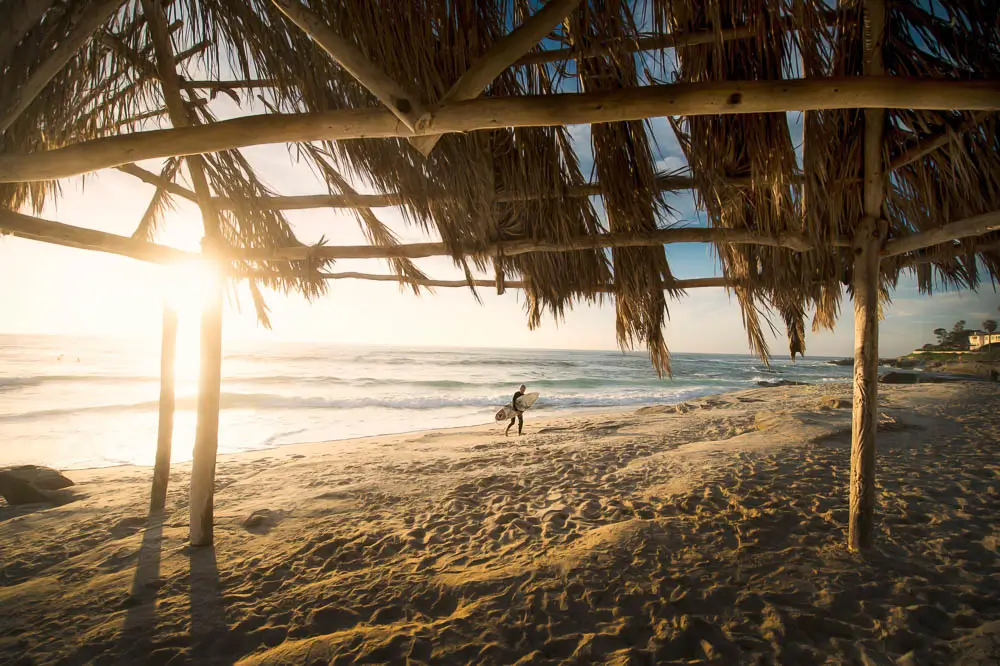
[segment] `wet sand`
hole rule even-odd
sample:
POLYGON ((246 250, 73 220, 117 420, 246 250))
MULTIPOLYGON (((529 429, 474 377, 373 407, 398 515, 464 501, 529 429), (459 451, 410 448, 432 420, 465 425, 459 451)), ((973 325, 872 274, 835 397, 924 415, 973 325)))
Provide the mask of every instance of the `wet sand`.
POLYGON ((850 428, 850 386, 841 384, 760 389, 633 411, 526 422, 525 437, 503 438, 501 425, 286 447, 219 458, 215 548, 187 547, 187 465, 175 467, 164 515, 146 515, 151 469, 121 468, 72 472, 74 501, 59 507, 0 507, 0 663, 239 663, 258 664, 439 663, 994 664, 1000 652, 1000 386, 980 383, 880 387, 878 548, 865 559, 845 552, 850 428))

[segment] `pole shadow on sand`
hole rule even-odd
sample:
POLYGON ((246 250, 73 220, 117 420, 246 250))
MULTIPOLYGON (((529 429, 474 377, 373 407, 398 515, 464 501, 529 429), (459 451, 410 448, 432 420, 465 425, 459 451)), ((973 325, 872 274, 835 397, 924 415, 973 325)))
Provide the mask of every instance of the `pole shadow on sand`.
MULTIPOLYGON (((148 517, 129 594, 123 603, 126 613, 119 642, 118 655, 131 660, 144 661, 157 649, 155 638, 157 631, 157 602, 160 590, 167 582, 161 575, 161 563, 164 522, 167 516, 162 512, 151 512, 148 517)), ((190 629, 187 642, 191 658, 198 660, 219 656, 217 651, 224 651, 228 632, 221 592, 214 546, 195 549, 189 546, 183 551, 190 559, 189 590, 190 629)), ((183 650, 184 645, 175 643, 171 651, 183 650)))
POLYGON ((156 626, 156 605, 158 592, 163 583, 160 574, 161 551, 165 514, 161 511, 149 513, 138 555, 138 560, 129 595, 123 604, 127 610, 121 634, 121 647, 123 651, 136 655, 148 655, 152 648, 152 640, 156 626))

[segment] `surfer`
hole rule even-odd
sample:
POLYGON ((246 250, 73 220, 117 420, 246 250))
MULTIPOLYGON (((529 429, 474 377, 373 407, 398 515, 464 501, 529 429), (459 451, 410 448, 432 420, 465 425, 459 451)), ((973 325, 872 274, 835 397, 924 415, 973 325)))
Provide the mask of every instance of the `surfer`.
POLYGON ((517 404, 517 400, 524 395, 526 391, 526 386, 522 384, 514 394, 511 403, 512 409, 516 412, 516 416, 512 417, 505 431, 505 436, 509 436, 509 430, 517 420, 518 425, 518 436, 522 435, 523 423, 523 411, 519 410, 517 404))

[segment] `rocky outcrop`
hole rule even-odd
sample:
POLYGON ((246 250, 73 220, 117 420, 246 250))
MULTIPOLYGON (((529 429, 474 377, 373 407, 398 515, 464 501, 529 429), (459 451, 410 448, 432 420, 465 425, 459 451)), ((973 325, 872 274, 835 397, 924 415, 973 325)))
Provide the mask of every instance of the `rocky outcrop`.
POLYGON ((54 492, 74 485, 73 481, 69 479, 57 471, 49 468, 31 465, 0 469, 0 493, 8 504, 15 505, 41 503, 59 503, 59 498, 54 492))
POLYGON ((890 371, 879 377, 879 382, 887 384, 911 384, 934 383, 946 383, 962 381, 982 381, 982 378, 971 376, 952 375, 926 372, 904 372, 890 371))
POLYGON ((757 385, 761 387, 772 387, 795 386, 799 386, 808 385, 808 383, 782 379, 780 380, 766 380, 758 381, 757 385))
MULTIPOLYGON (((900 357, 898 358, 879 358, 879 365, 885 367, 892 367, 906 369, 911 368, 915 368, 921 365, 921 360, 909 357, 900 357)), ((854 358, 846 358, 827 361, 828 364, 839 366, 852 367, 854 362, 854 358)))

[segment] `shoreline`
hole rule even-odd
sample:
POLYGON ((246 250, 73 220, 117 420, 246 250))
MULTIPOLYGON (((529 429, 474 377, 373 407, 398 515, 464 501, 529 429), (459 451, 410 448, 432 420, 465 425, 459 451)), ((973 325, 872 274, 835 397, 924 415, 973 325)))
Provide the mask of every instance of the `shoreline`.
MULTIPOLYGON (((290 447, 308 447, 326 444, 345 443, 391 437, 400 437, 441 431, 446 432, 462 430, 475 431, 493 426, 504 427, 493 421, 487 423, 416 429, 341 438, 292 442, 217 454, 218 459, 257 453, 283 450, 290 447)), ((609 408, 605 406, 586 407, 557 410, 555 414, 542 411, 545 416, 531 423, 545 424, 551 421, 580 416, 598 416, 605 415, 612 417, 646 408, 664 405, 669 406, 745 391, 779 387, 757 387, 710 393, 686 398, 678 402, 637 403, 632 405, 609 408)), ((50 461, 34 461, 19 464, 40 465, 67 472, 84 472, 124 468, 152 469, 154 464, 144 465, 129 463, 119 463, 101 466, 63 468, 50 461)), ((171 463, 171 470, 176 466, 190 465, 191 459, 171 463)), ((828 382, 834 384, 844 382, 828 382)))
POLYGON ((540 420, 524 437, 505 438, 489 425, 286 446, 219 456, 214 548, 187 546, 189 464, 173 465, 165 514, 147 516, 150 470, 136 466, 70 471, 72 502, 56 507, 0 507, 0 606, 0 662, 27 657, 38 663, 140 663, 278 664, 314 661, 519 664, 689 662, 995 664, 983 644, 1000 638, 1000 453, 1000 385, 965 383, 879 387, 879 547, 863 560, 845 552, 852 387, 840 384, 750 389, 667 405, 540 420))

